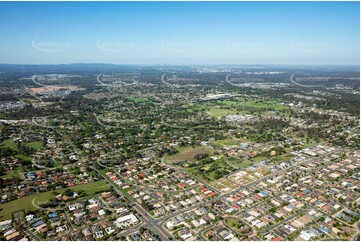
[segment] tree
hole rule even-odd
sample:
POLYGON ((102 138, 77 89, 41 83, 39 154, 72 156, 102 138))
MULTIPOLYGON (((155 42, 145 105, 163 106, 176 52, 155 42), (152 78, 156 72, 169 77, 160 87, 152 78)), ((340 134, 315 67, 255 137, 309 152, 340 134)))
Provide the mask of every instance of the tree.
POLYGON ((146 230, 143 226, 139 228, 140 235, 141 234, 143 234, 146 230))
POLYGON ((73 196, 74 192, 72 190, 68 189, 64 191, 63 195, 70 197, 73 196))

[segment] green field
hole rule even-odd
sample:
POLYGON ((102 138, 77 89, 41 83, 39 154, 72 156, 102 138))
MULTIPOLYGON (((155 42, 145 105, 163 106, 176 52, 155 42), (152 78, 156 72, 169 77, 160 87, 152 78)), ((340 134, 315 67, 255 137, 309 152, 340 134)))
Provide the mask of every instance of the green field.
POLYGON ((20 174, 20 172, 24 172, 24 169, 21 165, 20 167, 16 167, 15 169, 7 171, 5 175, 0 176, 0 178, 10 178, 14 177, 19 178, 20 176, 19 172, 20 174))
POLYGON ((230 106, 233 105, 239 105, 241 101, 242 102, 245 100, 240 98, 237 100, 225 100, 218 102, 224 105, 230 106))
POLYGON ((189 161, 193 160, 194 156, 198 154, 206 154, 211 155, 215 152, 214 151, 212 148, 208 147, 194 147, 196 148, 190 147, 186 147, 184 148, 180 148, 178 153, 174 154, 175 155, 166 156, 163 158, 167 161, 174 162, 185 161, 189 161))
POLYGON ((273 109, 278 111, 283 110, 289 109, 289 107, 282 105, 279 104, 275 101, 248 101, 244 103, 244 106, 247 107, 262 109, 262 108, 273 109))
MULTIPOLYGON (((8 140, 4 140, 0 145, 1 146, 15 150, 17 150, 17 146, 15 142, 11 139, 6 139, 8 140)), ((43 142, 41 141, 34 141, 26 144, 27 147, 30 147, 37 150, 43 148, 43 142)), ((25 157, 24 155, 23 157, 25 157)))
POLYGON ((259 109, 263 108, 267 108, 277 110, 281 110, 288 109, 289 107, 279 104, 279 102, 275 100, 264 101, 252 100, 241 98, 239 98, 235 100, 228 100, 218 101, 217 104, 220 104, 224 106, 233 107, 246 107, 259 108, 259 109))
POLYGON ((290 160, 292 159, 293 155, 291 154, 283 154, 285 155, 278 156, 271 158, 271 162, 272 161, 276 163, 279 164, 285 161, 290 160))
POLYGON ((131 100, 135 102, 140 102, 142 103, 149 102, 151 101, 145 98, 130 96, 125 99, 131 100))
POLYGON ((1 144, 3 146, 7 148, 14 149, 15 151, 16 147, 16 143, 11 139, 6 139, 8 140, 4 140, 1 144))
POLYGON ((15 157, 22 160, 30 161, 33 160, 29 157, 21 154, 17 154, 15 157))
MULTIPOLYGON (((19 172, 24 172, 24 168, 21 166, 17 167, 13 167, 15 168, 12 170, 7 171, 5 175, 0 176, 0 178, 10 178, 14 177, 19 178, 19 172)), ((15 142, 11 139, 6 139, 8 140, 4 140, 1 144, 0 142, 0 146, 9 148, 13 150, 17 150, 17 146, 15 142)), ((16 157, 14 158, 20 158, 18 159, 24 160, 31 161, 31 158, 24 155, 18 154, 14 156, 16 157)), ((39 147, 39 143, 38 145, 37 142, 31 142, 29 147, 35 146, 33 147, 39 147)), ((40 142, 41 144, 42 147, 42 142, 40 142)))
POLYGON ((61 193, 68 189, 70 189, 73 191, 78 191, 83 190, 88 195, 92 195, 102 191, 107 191, 111 189, 106 185, 104 181, 99 181, 93 182, 87 184, 83 184, 79 185, 69 188, 65 188, 46 192, 38 193, 23 197, 13 201, 6 203, 0 205, 0 219, 3 220, 10 219, 13 213, 19 211, 23 210, 28 211, 34 211, 38 209, 33 206, 33 199, 36 198, 35 202, 38 204, 42 202, 43 203, 47 202, 51 199, 55 198, 54 192, 61 193))
POLYGON ((227 146, 240 145, 240 143, 244 143, 249 142, 249 140, 244 138, 229 138, 231 139, 218 140, 211 142, 214 144, 223 146, 227 146))
POLYGON ((37 150, 43 148, 43 142, 41 141, 33 141, 35 142, 30 142, 25 145, 32 148, 33 148, 37 150))
POLYGON ((318 142, 311 140, 310 143, 304 143, 306 144, 302 147, 305 148, 316 146, 322 143, 323 142, 318 142))
MULTIPOLYGON (((11 149, 15 150, 17 149, 17 145, 16 144, 12 139, 6 139, 8 140, 4 140, 0 145, 1 145, 5 147, 11 148, 11 149)), ((43 142, 41 141, 32 141, 34 142, 30 142, 26 144, 26 146, 36 149, 41 149, 43 146, 43 142)))
POLYGON ((229 115, 236 114, 241 114, 240 112, 236 112, 238 111, 234 109, 229 109, 214 107, 213 107, 208 110, 208 114, 213 117, 218 118, 229 115))
POLYGON ((228 164, 233 167, 237 169, 242 168, 246 168, 253 165, 254 163, 254 162, 246 160, 241 160, 237 158, 233 157, 229 157, 227 161, 228 164))
POLYGON ((231 99, 219 101, 214 101, 199 103, 195 105, 189 106, 187 110, 192 111, 197 111, 204 110, 211 116, 216 118, 220 118, 232 114, 236 114, 241 115, 250 114, 255 111, 260 113, 265 116, 276 116, 275 111, 284 111, 290 108, 281 104, 276 100, 266 101, 249 100, 241 98, 237 99, 231 99))
POLYGON ((231 219, 227 219, 226 222, 227 226, 228 226, 234 229, 240 233, 244 233, 245 225, 246 224, 244 224, 240 221, 236 219, 230 218, 231 219))
POLYGON ((191 173, 200 179, 206 182, 211 182, 215 180, 219 179, 225 175, 226 175, 235 170, 235 168, 228 165, 226 161, 226 157, 222 157, 217 160, 210 163, 196 166, 189 168, 187 168, 187 171, 191 173))

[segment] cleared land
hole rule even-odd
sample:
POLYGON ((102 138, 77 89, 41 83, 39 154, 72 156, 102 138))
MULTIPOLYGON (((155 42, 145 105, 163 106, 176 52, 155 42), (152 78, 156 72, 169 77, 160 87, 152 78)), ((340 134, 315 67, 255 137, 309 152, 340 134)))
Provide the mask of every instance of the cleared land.
POLYGON ((184 161, 189 161, 193 160, 194 156, 200 154, 206 154, 211 155, 215 152, 214 151, 212 148, 208 147, 194 147, 196 148, 191 147, 187 147, 185 148, 180 148, 178 153, 174 154, 175 155, 166 156, 164 157, 165 161, 175 162, 184 161))

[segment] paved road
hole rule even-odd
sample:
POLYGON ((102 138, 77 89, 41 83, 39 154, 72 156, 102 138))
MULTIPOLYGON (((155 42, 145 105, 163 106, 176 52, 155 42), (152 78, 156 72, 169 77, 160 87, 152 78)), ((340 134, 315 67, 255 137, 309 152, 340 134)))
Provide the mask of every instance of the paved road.
POLYGON ((239 236, 239 239, 245 236, 249 239, 251 237, 248 235, 253 234, 252 227, 247 224, 244 225, 248 226, 251 232, 250 232, 247 234, 242 233, 235 229, 230 226, 228 226, 226 220, 229 219, 239 219, 237 215, 231 215, 229 216, 224 216, 223 220, 221 222, 222 225, 227 228, 231 231, 239 236))
POLYGON ((143 221, 131 229, 129 230, 123 231, 117 234, 117 238, 120 238, 121 236, 125 236, 125 237, 129 235, 138 231, 140 227, 144 225, 144 222, 143 221))
MULTIPOLYGON (((170 190, 158 189, 147 187, 143 185, 139 185, 129 182, 126 183, 129 185, 138 188, 140 188, 148 190, 155 192, 159 192, 171 194, 172 193, 176 193, 183 192, 185 191, 194 189, 197 185, 193 185, 193 186, 186 188, 182 190, 170 190)), ((116 169, 112 170, 119 176, 122 177, 122 176, 116 169)), ((112 168, 102 165, 97 162, 99 165, 105 167, 109 169, 113 169, 112 168)))
POLYGON ((65 210, 64 208, 64 216, 68 223, 68 228, 69 226, 71 232, 72 230, 73 232, 74 228, 68 216, 66 211, 65 210))
POLYGON ((24 227, 23 228, 28 235, 34 240, 37 241, 41 241, 41 239, 28 229, 29 228, 24 227))
MULTIPOLYGON (((168 240, 173 237, 172 236, 160 226, 154 218, 146 211, 139 205, 136 203, 130 203, 132 204, 134 209, 141 215, 145 224, 144 227, 147 227, 153 231, 161 236, 162 240, 168 240)), ((116 192, 122 197, 124 197, 124 196, 117 188, 113 183, 109 183, 109 185, 113 187, 116 192)), ((102 175, 104 179, 108 180, 107 179, 102 175)), ((94 167, 90 167, 92 168, 96 170, 94 167)))
POLYGON ((266 231, 262 230, 257 233, 263 234, 267 233, 282 225, 298 216, 301 214, 306 212, 307 211, 312 209, 310 206, 309 208, 303 209, 297 213, 278 223, 269 227, 268 227, 266 231))
MULTIPOLYGON (((199 207, 207 204, 213 201, 226 197, 235 193, 249 186, 251 186, 271 177, 286 173, 287 172, 292 169, 294 169, 298 166, 304 163, 312 162, 312 159, 309 159, 298 163, 286 169, 278 171, 249 183, 234 190, 230 192, 226 193, 211 200, 210 200, 196 204, 187 208, 181 209, 169 215, 156 219, 152 218, 152 216, 140 206, 137 204, 134 205, 134 207, 144 218, 146 220, 145 223, 156 231, 160 232, 163 238, 169 240, 167 239, 172 237, 168 232, 164 230, 162 226, 167 220, 171 218, 190 211, 199 207)), ((177 170, 182 172, 186 172, 183 168, 174 167, 168 164, 167 165, 177 170)), ((110 185, 114 187, 114 189, 119 195, 123 195, 111 182, 110 185)), ((209 186, 209 188, 213 189, 219 192, 218 190, 213 187, 209 186)), ((153 148, 152 146, 148 148, 144 150, 147 150, 153 148)), ((80 152, 76 150, 76 151, 80 156, 80 152)), ((199 179, 192 177, 198 181, 199 179)), ((161 161, 166 164, 162 159, 161 161)), ((153 156, 150 153, 149 156, 153 156)), ((72 147, 77 149, 74 146, 72 147)))
MULTIPOLYGON (((132 203, 134 209, 143 217, 144 226, 150 229, 160 235, 162 240, 168 240, 173 237, 164 229, 162 225, 169 219, 173 217, 187 212, 217 200, 231 195, 245 188, 259 183, 260 181, 283 174, 291 170, 296 169, 300 165, 306 163, 312 162, 314 160, 311 158, 304 161, 299 162, 288 168, 283 170, 277 171, 271 174, 244 185, 232 191, 223 194, 219 196, 207 201, 201 202, 190 207, 178 210, 175 212, 161 218, 155 219, 145 210, 137 203, 132 203)), ((69 141, 75 152, 81 157, 83 157, 82 153, 69 141)), ((130 234, 136 232, 137 228, 140 224, 125 233, 123 234, 130 234)), ((124 196, 115 186, 113 183, 109 183, 120 196, 124 196)), ((182 172, 186 172, 183 168, 173 167, 177 170, 182 172)), ((209 187, 209 188, 219 192, 218 190, 211 186, 207 184, 204 184, 209 187)), ((143 150, 145 151, 150 150, 155 147, 150 147, 143 150)), ((281 224, 279 224, 273 226, 269 229, 273 229, 281 224)), ((191 177, 200 182, 198 179, 191 175, 191 177)), ((282 222, 292 219, 295 215, 282 222)), ((147 154, 151 157, 156 158, 151 154, 147 154)), ((200 238, 205 239, 201 235, 200 238)), ((166 164, 171 167, 171 165, 166 164)))
POLYGON ((358 235, 355 235, 353 239, 355 240, 353 241, 358 241, 358 236, 359 238, 360 234, 356 234, 358 235))
POLYGON ((279 171, 269 175, 263 177, 238 188, 230 192, 226 193, 207 201, 199 203, 190 207, 179 210, 171 214, 158 219, 158 221, 162 223, 166 222, 169 218, 174 217, 192 210, 200 206, 205 205, 212 202, 231 195, 242 190, 243 189, 249 186, 256 184, 260 183, 259 182, 274 176, 285 173, 291 169, 295 169, 296 167, 297 166, 307 162, 311 162, 311 160, 307 160, 300 162, 284 170, 279 171))
POLYGON ((133 207, 144 219, 146 223, 146 225, 152 229, 154 231, 159 232, 156 234, 159 234, 162 240, 168 240, 173 237, 172 236, 172 235, 167 232, 163 227, 157 224, 156 220, 149 215, 142 207, 136 204, 133 207))
POLYGON ((206 241, 207 239, 203 237, 202 233, 207 230, 212 228, 216 226, 216 224, 212 224, 214 225, 210 225, 198 231, 198 237, 201 239, 199 240, 206 241))

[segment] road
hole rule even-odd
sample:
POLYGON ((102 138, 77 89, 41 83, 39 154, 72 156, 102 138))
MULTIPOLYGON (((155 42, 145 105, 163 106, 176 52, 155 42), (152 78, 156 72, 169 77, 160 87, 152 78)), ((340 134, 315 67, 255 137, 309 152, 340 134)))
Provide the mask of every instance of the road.
POLYGON ((252 231, 247 234, 242 233, 238 231, 230 226, 228 226, 226 220, 229 219, 238 219, 240 218, 236 215, 234 215, 226 216, 228 215, 224 216, 222 221, 221 222, 222 225, 227 228, 231 231, 239 236, 238 239, 245 237, 243 236, 247 236, 247 240, 248 239, 252 237, 249 235, 253 235, 253 232, 252 227, 245 223, 244 224, 252 231))
POLYGON ((264 231, 262 230, 258 232, 260 234, 264 234, 269 232, 280 226, 285 223, 292 220, 298 216, 312 209, 310 206, 309 208, 303 209, 297 213, 278 223, 267 228, 267 231, 264 231))
MULTIPOLYGON (((173 236, 162 226, 166 221, 171 218, 190 211, 215 201, 229 196, 240 191, 245 188, 257 184, 266 179, 280 175, 295 169, 302 164, 312 162, 313 158, 305 160, 294 164, 294 165, 283 170, 280 170, 249 183, 242 186, 227 193, 222 194, 217 197, 213 198, 209 200, 198 203, 186 208, 180 209, 172 213, 157 219, 153 218, 150 214, 137 203, 130 200, 130 204, 132 204, 134 210, 138 212, 143 222, 130 230, 118 234, 124 235, 128 235, 137 231, 138 227, 144 224, 144 228, 145 227, 160 235, 162 240, 170 240, 173 236)), ((194 179, 209 188, 220 193, 219 190, 210 185, 198 180, 195 176, 191 175, 182 168, 178 167, 174 167, 168 164, 162 159, 161 161, 168 166, 173 168, 180 172, 184 172, 189 175, 194 179)), ((108 182, 108 185, 112 186, 119 196, 125 197, 129 200, 128 196, 122 193, 114 183, 108 182)), ((278 224, 271 226, 268 231, 275 229, 283 223, 288 221, 292 219, 296 216, 303 211, 302 211, 287 219, 278 224)), ((75 147, 73 143, 66 140, 66 141, 74 150, 76 154, 80 156, 80 158, 84 158, 83 154, 75 147)), ((202 229, 198 234, 200 239, 205 239, 201 234, 204 229, 202 229)), ((112 170, 119 174, 113 167, 106 167, 112 170)), ((153 149, 153 146, 148 148, 144 149, 144 151, 153 149)), ((28 231, 33 238, 37 236, 28 231)), ((155 158, 153 154, 148 154, 149 157, 155 158)), ((106 177, 102 174, 100 175, 107 181, 106 177)), ((313 207, 312 208, 325 214, 325 213, 313 207)), ((69 220, 66 215, 67 222, 71 225, 69 220)), ((95 167, 90 167, 93 169, 97 171, 95 167)), ((293 80, 293 74, 290 79, 293 80)), ((72 227, 69 232, 73 231, 72 227)), ((98 123, 100 122, 96 116, 98 123)), ((356 234, 354 238, 358 238, 356 234)))
POLYGON ((198 238, 199 236, 200 240, 205 241, 208 239, 204 238, 202 234, 206 231, 210 229, 211 229, 217 225, 215 224, 211 225, 210 225, 198 231, 198 238))
POLYGON ((67 221, 69 226, 68 226, 72 232, 74 229, 74 228, 68 216, 66 211, 64 209, 64 216, 67 221))
MULTIPOLYGON (((136 203, 132 203, 130 200, 130 202, 133 206, 134 210, 135 210, 141 215, 143 220, 145 224, 144 227, 147 227, 153 231, 161 236, 162 240, 168 240, 173 237, 168 233, 168 232, 163 229, 161 225, 159 225, 155 219, 146 211, 139 205, 136 203)), ((119 191, 117 187, 112 183, 110 181, 108 185, 112 186, 119 196, 124 197, 124 194, 119 191)), ((109 180, 107 179, 101 174, 105 180, 109 180)), ((97 170, 93 167, 90 167, 95 170, 97 170)), ((126 233, 129 234, 131 233, 126 233)))
POLYGON ((158 224, 156 220, 149 215, 142 207, 137 204, 132 207, 143 217, 144 221, 145 219, 146 226, 153 230, 154 232, 158 232, 158 233, 163 241, 166 240, 170 240, 171 237, 172 239, 172 235, 167 232, 163 227, 158 224))
POLYGON ((36 241, 40 241, 42 240, 27 228, 23 226, 24 231, 34 240, 36 241))

